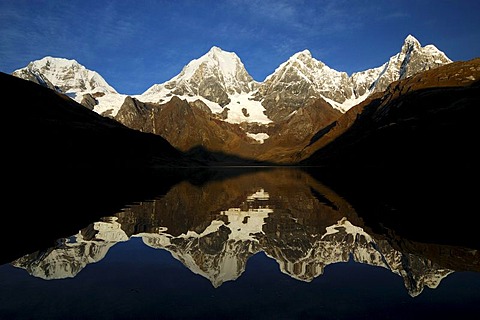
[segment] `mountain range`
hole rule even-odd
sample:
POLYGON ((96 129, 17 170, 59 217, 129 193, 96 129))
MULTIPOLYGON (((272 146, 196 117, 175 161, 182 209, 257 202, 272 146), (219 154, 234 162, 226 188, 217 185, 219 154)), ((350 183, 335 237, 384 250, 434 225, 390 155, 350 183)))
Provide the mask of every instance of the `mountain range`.
POLYGON ((214 47, 203 56, 188 63, 177 76, 164 83, 153 85, 140 95, 130 96, 116 92, 98 73, 87 69, 74 60, 46 57, 14 72, 14 76, 32 81, 66 95, 91 110, 107 118, 111 118, 134 130, 161 136, 182 153, 207 163, 236 163, 248 161, 281 164, 333 164, 345 162, 359 154, 366 165, 378 158, 377 163, 392 161, 399 154, 409 153, 410 142, 415 142, 411 149, 419 155, 430 153, 423 150, 417 140, 441 149, 436 134, 445 135, 449 146, 455 147, 455 153, 459 158, 465 149, 455 146, 458 141, 471 142, 468 136, 470 127, 464 125, 478 100, 479 59, 454 63, 433 45, 422 46, 411 34, 404 41, 399 51, 380 66, 350 75, 334 70, 312 56, 308 50, 298 52, 280 66, 262 82, 255 81, 248 73, 237 54, 214 47), (400 129, 407 127, 407 122, 418 130, 406 132, 400 129), (401 148, 396 150, 397 140, 401 140, 401 148), (423 113, 421 117, 417 117, 416 111, 423 113), (385 143, 388 155, 383 153, 385 143), (417 138, 417 134, 430 136, 417 138))

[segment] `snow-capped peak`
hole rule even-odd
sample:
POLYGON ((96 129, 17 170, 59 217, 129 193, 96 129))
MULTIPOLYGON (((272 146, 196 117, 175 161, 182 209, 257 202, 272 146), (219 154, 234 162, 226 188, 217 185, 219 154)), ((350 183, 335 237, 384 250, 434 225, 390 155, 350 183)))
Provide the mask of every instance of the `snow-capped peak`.
POLYGON ((72 93, 76 94, 81 92, 81 94, 98 92, 105 93, 117 93, 115 89, 108 84, 97 72, 89 70, 75 60, 47 56, 43 58, 29 63, 27 67, 14 71, 13 74, 18 75, 22 73, 27 72, 34 74, 41 74, 56 87, 61 91, 65 93, 72 93))
MULTIPOLYGON (((317 73, 321 69, 325 68, 325 67, 329 70, 334 70, 329 68, 323 63, 313 58, 309 50, 305 49, 294 54, 286 61, 279 65, 273 73, 266 77, 263 83, 267 83, 275 79, 278 79, 287 74, 287 71, 293 69, 299 74, 300 74, 306 78, 310 78, 310 75, 317 73)), ((312 78, 307 81, 313 80, 312 78)))
POLYGON ((294 54, 285 62, 278 67, 273 74, 269 75, 263 82, 258 90, 257 99, 262 100, 268 112, 272 112, 272 119, 277 120, 283 119, 294 111, 303 106, 320 98, 325 98, 343 103, 350 95, 349 79, 347 73, 337 71, 329 67, 322 62, 314 58, 309 50, 304 50, 294 54), (277 109, 278 101, 288 101, 289 105, 284 107, 280 113, 275 114, 277 109))
MULTIPOLYGON (((180 73, 166 82, 153 85, 142 94, 133 96, 143 102, 163 103, 169 101, 173 95, 190 102, 200 100, 206 104, 219 118, 232 123, 250 122, 259 123, 267 123, 284 119, 301 107, 321 98, 343 112, 367 98, 371 93, 385 90, 391 82, 411 76, 420 72, 452 62, 445 54, 433 45, 422 46, 414 36, 409 34, 404 40, 400 51, 381 66, 355 73, 350 78, 346 72, 336 71, 313 57, 311 52, 307 49, 295 53, 262 82, 256 82, 248 73, 239 57, 233 52, 224 51, 219 46, 213 46, 201 57, 193 60, 184 66, 180 73)), ((48 56, 32 62, 27 67, 14 71, 14 75, 66 93, 80 103, 85 100, 85 104, 98 113, 114 117, 120 108, 126 95, 119 94, 97 73, 87 69, 76 61, 48 56)))
POLYGON ((205 77, 217 77, 225 86, 225 88, 237 91, 237 89, 243 89, 243 82, 251 82, 253 79, 247 73, 243 64, 238 56, 233 52, 224 51, 218 47, 213 46, 207 53, 198 59, 193 60, 185 66, 181 73, 170 81, 198 81, 195 77, 201 75, 205 77))
POLYGON ((304 50, 296 53, 289 59, 299 59, 312 58, 312 56, 311 52, 307 49, 304 50))
POLYGON ((202 94, 201 83, 206 80, 217 84, 219 88, 227 94, 231 94, 244 92, 247 93, 253 90, 255 83, 253 79, 248 73, 239 57, 233 52, 227 52, 214 45, 208 52, 199 58, 191 61, 185 66, 179 74, 163 84, 155 84, 141 95, 146 96, 157 93, 165 89, 169 90, 174 87, 177 89, 181 88, 178 93, 173 93, 180 95, 198 95, 209 99, 209 97, 202 94))
POLYGON ((233 52, 227 52, 214 45, 206 54, 189 62, 177 76, 162 84, 155 84, 141 95, 137 96, 138 101, 159 103, 167 101, 174 95, 189 101, 201 100, 215 113, 228 112, 227 122, 237 123, 242 121, 266 123, 272 122, 262 113, 264 109, 259 102, 251 100, 251 95, 258 85, 248 73, 239 57, 233 52))
POLYGON ((113 87, 109 85, 101 75, 94 71, 88 69, 75 60, 47 56, 42 59, 30 62, 26 67, 16 70, 12 74, 17 77, 36 82, 51 89, 57 90, 67 95, 79 103, 83 103, 85 98, 85 105, 92 109, 99 114, 114 116, 122 104, 126 96, 118 93, 113 87))

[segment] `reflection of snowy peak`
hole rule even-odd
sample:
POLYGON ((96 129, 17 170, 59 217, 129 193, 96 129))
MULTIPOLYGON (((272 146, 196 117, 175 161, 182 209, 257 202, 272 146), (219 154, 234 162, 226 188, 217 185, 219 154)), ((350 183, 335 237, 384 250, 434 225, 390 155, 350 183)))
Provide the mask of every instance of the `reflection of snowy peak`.
POLYGON ((454 272, 453 270, 444 268, 436 264, 425 258, 411 254, 406 254, 392 249, 388 241, 377 241, 378 250, 382 252, 386 267, 396 274, 402 277, 406 288, 412 297, 418 296, 427 285, 428 288, 435 289, 445 277, 454 272))
POLYGON ((109 221, 97 222, 84 229, 74 236, 68 239, 58 247, 50 249, 44 252, 39 252, 25 256, 13 262, 14 266, 26 269, 30 274, 43 279, 56 279, 71 278, 77 275, 86 265, 100 261, 105 257, 111 247, 118 242, 127 240, 129 239, 115 218, 109 221))
POLYGON ((246 211, 239 208, 232 208, 221 212, 217 219, 212 221, 201 234, 191 231, 176 237, 171 236, 167 230, 160 230, 158 234, 141 234, 144 243, 152 247, 165 249, 171 252, 173 256, 193 272, 209 279, 214 287, 218 287, 225 282, 235 280, 244 272, 248 258, 259 251, 257 238, 263 233, 262 227, 265 223, 265 220, 273 210, 266 207, 260 207, 253 202, 265 200, 268 196, 261 190, 246 198, 250 207, 246 211))
POLYGON ((277 245, 273 247, 262 247, 267 254, 278 262, 282 272, 296 279, 309 282, 323 274, 325 266, 341 262, 348 262, 352 257, 355 262, 388 269, 402 277, 406 288, 411 296, 416 296, 420 294, 425 286, 436 288, 442 279, 454 271, 442 268, 428 260, 411 254, 404 254, 394 249, 384 240, 375 240, 361 228, 354 225, 344 218, 339 221, 334 225, 327 227, 325 234, 312 236, 305 234, 301 236, 302 241, 285 241, 282 236, 276 241, 277 245))
MULTIPOLYGON (((381 266, 386 267, 382 254, 376 247, 375 241, 361 228, 353 225, 343 217, 337 224, 327 227, 325 234, 310 235, 305 233, 296 234, 295 238, 299 240, 288 239, 287 235, 282 236, 282 230, 279 231, 281 235, 274 241, 278 244, 274 247, 270 246, 265 248, 267 254, 278 262, 282 272, 296 279, 309 282, 318 276, 322 275, 326 266, 332 264, 349 261, 350 257, 353 257, 354 261, 375 266, 381 266)), ((266 235, 274 237, 274 235, 266 235)))

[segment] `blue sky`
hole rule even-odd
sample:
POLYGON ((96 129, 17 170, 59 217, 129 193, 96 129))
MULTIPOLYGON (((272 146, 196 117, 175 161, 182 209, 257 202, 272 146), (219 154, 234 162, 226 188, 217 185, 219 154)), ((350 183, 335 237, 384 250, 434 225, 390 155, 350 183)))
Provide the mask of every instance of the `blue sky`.
POLYGON ((296 52, 309 49, 314 57, 337 70, 352 73, 381 65, 399 50, 406 36, 412 33, 423 45, 434 44, 453 60, 468 60, 480 56, 480 1, 470 0, 435 1, 427 0, 384 0, 380 1, 354 0, 227 0, 223 1, 181 0, 168 1, 138 0, 95 1, 57 0, 0 0, 0 72, 9 73, 45 56, 50 56, 74 59, 89 69, 97 71, 120 93, 140 94, 154 84, 165 82, 180 72, 188 62, 203 55, 214 45, 237 54, 254 80, 261 81, 296 52))

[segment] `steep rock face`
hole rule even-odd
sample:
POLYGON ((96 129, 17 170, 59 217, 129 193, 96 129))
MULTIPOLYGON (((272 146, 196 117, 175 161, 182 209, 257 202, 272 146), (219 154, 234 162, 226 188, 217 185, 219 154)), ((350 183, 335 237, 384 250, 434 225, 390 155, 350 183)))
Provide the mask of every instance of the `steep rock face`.
POLYGON ((116 120, 130 128, 144 132, 155 133, 155 129, 150 120, 150 122, 147 120, 151 119, 154 112, 155 107, 159 105, 151 103, 144 103, 137 100, 129 96, 127 96, 115 117, 116 120))
POLYGON ((273 74, 266 78, 258 89, 255 98, 262 101, 262 105, 265 107, 267 116, 275 121, 279 121, 283 120, 299 108, 307 105, 320 98, 325 97, 342 103, 347 99, 351 98, 352 92, 350 87, 348 75, 344 72, 339 72, 330 68, 323 63, 313 58, 307 49, 292 56, 289 60, 278 67, 273 74))
POLYGON ((84 94, 81 103, 82 105, 93 111, 95 106, 98 104, 98 100, 91 94, 84 94))
POLYGON ((57 90, 60 91, 60 89, 58 88, 47 79, 46 75, 43 74, 41 69, 36 68, 34 62, 31 62, 27 67, 20 69, 17 70, 12 73, 12 75, 22 79, 30 81, 53 90, 57 90))

